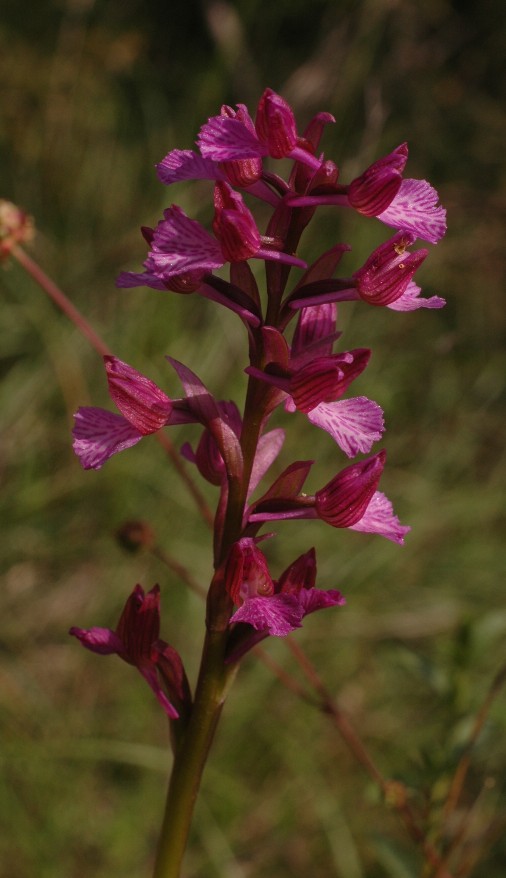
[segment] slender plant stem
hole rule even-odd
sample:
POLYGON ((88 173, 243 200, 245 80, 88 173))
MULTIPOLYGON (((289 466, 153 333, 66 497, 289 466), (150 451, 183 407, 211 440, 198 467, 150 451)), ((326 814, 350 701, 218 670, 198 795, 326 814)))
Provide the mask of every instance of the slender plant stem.
POLYGON ((89 323, 63 292, 42 269, 18 244, 12 248, 11 252, 18 262, 69 319, 73 322, 94 348, 101 356, 110 355, 111 351, 89 323))
POLYGON ((448 821, 450 817, 457 807, 471 762, 471 755, 493 704, 506 680, 506 666, 503 666, 495 676, 484 701, 476 716, 467 745, 458 764, 449 789, 443 812, 444 822, 448 821))
MULTIPOLYGON (((477 714, 465 749, 460 759, 452 779, 443 810, 440 828, 444 829, 449 823, 451 818, 455 815, 470 766, 472 753, 488 716, 491 708, 506 680, 506 666, 503 666, 497 673, 494 678, 483 703, 477 714)), ((448 863, 457 849, 461 847, 466 833, 471 823, 471 818, 477 808, 478 802, 487 787, 486 783, 471 808, 466 810, 458 828, 453 834, 452 841, 448 846, 442 861, 443 866, 448 863)), ((435 873, 435 878, 439 878, 443 874, 439 871, 435 873)), ((460 870, 458 874, 465 875, 460 870)))
POLYGON ((223 658, 227 632, 207 632, 192 713, 184 738, 175 755, 159 842, 153 878, 179 878, 181 866, 186 846, 195 804, 203 771, 229 685, 236 671, 236 667, 224 665, 223 658))
POLYGON ((243 475, 240 481, 230 480, 224 525, 217 558, 218 569, 209 590, 207 612, 208 629, 203 648, 200 670, 191 717, 183 736, 175 752, 153 878, 178 878, 186 847, 194 808, 204 768, 228 689, 236 673, 237 664, 225 664, 225 649, 228 637, 228 623, 233 606, 225 590, 220 565, 224 562, 233 543, 240 538, 249 482, 264 415, 267 393, 262 395, 255 391, 256 382, 250 378, 243 419, 243 475))

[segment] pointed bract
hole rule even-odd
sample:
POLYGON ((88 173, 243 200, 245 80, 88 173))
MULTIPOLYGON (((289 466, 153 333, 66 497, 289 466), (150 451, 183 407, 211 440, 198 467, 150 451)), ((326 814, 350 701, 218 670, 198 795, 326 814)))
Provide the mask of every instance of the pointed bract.
POLYGON ((301 308, 292 342, 291 352, 294 357, 305 357, 306 352, 309 357, 314 356, 315 350, 322 356, 331 354, 333 343, 339 335, 336 331, 337 307, 334 303, 320 305, 301 308))
POLYGON ((285 431, 279 428, 277 428, 262 435, 259 440, 252 468, 248 490, 248 497, 252 494, 269 468, 279 455, 285 439, 285 431))

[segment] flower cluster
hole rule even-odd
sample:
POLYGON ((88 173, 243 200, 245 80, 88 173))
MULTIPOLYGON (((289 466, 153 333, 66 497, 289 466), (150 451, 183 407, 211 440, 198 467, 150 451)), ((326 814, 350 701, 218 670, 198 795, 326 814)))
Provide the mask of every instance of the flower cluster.
MULTIPOLYGON (((260 528, 275 520, 316 518, 333 527, 378 534, 401 545, 409 527, 401 525, 388 498, 377 489, 386 459, 383 450, 345 466, 312 495, 302 490, 314 461, 294 460, 255 498, 256 490, 281 451, 285 435, 282 429, 267 430, 270 415, 281 404, 288 415, 304 415, 310 423, 325 431, 348 458, 369 454, 384 432, 383 413, 378 404, 364 396, 349 396, 349 389, 369 365, 370 349, 333 350, 341 334, 337 328, 337 304, 352 301, 402 311, 442 307, 445 301, 436 295, 425 299, 413 277, 428 255, 426 247, 414 249, 418 239, 435 245, 445 233, 445 212, 429 182, 403 177, 409 153, 405 143, 379 159, 348 183, 341 182, 337 165, 318 150, 324 129, 335 120, 327 113, 318 113, 300 135, 293 112, 283 97, 266 88, 253 121, 245 105, 225 106, 202 126, 197 140, 198 150, 172 150, 157 166, 158 177, 167 186, 191 180, 208 180, 213 188, 214 216, 209 230, 172 203, 154 228, 142 228, 149 250, 142 272, 122 272, 116 282, 121 289, 145 285, 160 291, 201 295, 235 312, 247 329, 249 350, 247 399, 242 413, 234 403, 216 399, 196 374, 180 362, 167 357, 182 386, 182 394, 175 399, 134 368, 113 356, 104 358, 110 395, 120 414, 93 407, 79 409, 75 417, 74 448, 84 468, 98 469, 113 455, 174 424, 200 423, 204 430, 195 450, 186 442, 181 453, 196 466, 201 476, 219 489, 214 535, 215 561, 211 607, 219 606, 218 619, 225 615, 230 634, 228 661, 234 661, 265 635, 283 636, 299 627, 308 612, 344 603, 340 591, 316 589, 316 559, 312 548, 299 557, 275 580, 271 575, 266 557, 258 547, 260 528), (316 210, 323 205, 343 206, 391 227, 395 232, 347 277, 336 274, 349 245, 337 242, 309 265, 298 251, 301 237, 316 210), (256 201, 272 211, 264 232, 259 229, 252 210, 256 201), (266 274, 265 293, 261 293, 249 260, 263 260, 266 274), (278 159, 293 163, 286 178, 273 169, 278 159)), ((158 614, 158 590, 144 596, 138 585, 115 632, 72 630, 86 646, 101 652, 116 652, 141 670, 170 716, 174 716, 155 680, 168 647, 157 646, 158 622, 142 640, 142 648, 128 646, 139 624, 131 607, 158 614)), ((178 658, 174 660, 174 676, 181 681, 178 658)))

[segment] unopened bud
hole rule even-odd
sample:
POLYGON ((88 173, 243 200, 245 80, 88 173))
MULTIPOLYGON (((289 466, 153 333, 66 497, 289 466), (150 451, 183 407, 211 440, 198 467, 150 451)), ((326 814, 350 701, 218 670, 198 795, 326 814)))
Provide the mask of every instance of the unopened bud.
POLYGON ((34 234, 34 227, 32 218, 14 204, 6 200, 0 199, 0 259, 5 258, 11 251, 13 246, 19 243, 25 243, 31 240, 34 234))
POLYGON ((115 535, 122 548, 133 553, 143 550, 149 550, 153 548, 155 544, 155 535, 153 530, 145 521, 139 520, 127 520, 116 531, 115 535))

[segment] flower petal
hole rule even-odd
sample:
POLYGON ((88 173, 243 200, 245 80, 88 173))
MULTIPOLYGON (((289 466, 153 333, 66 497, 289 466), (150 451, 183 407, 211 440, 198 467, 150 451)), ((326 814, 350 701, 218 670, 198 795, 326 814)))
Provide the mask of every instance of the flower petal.
POLYGON ((321 403, 306 415, 312 423, 328 432, 347 456, 351 458, 360 453, 368 453, 375 442, 380 440, 384 429, 383 412, 379 405, 363 396, 331 403, 321 403))
POLYGON ((77 627, 73 627, 69 629, 69 634, 76 637, 85 648, 100 655, 117 654, 121 655, 123 648, 123 644, 121 640, 113 630, 107 628, 93 627, 89 629, 82 629, 77 627))
POLYGON ((411 530, 410 526, 404 526, 400 524, 399 520, 393 511, 393 507, 391 501, 382 493, 377 491, 373 496, 362 518, 349 528, 361 532, 378 534, 403 546, 405 535, 411 530))
POLYGON ((256 545, 254 539, 247 537, 243 537, 232 545, 227 559, 225 571, 225 588, 236 605, 240 607, 247 598, 259 596, 263 597, 272 595, 274 591, 274 584, 270 574, 266 558, 256 545))
POLYGON ((160 624, 160 588, 156 584, 149 592, 145 593, 141 585, 136 585, 126 602, 117 626, 116 632, 123 644, 123 658, 132 664, 139 665, 150 658, 152 644, 158 639, 160 624))
POLYGON ((167 287, 166 283, 156 275, 148 271, 136 273, 136 272, 125 271, 120 273, 116 279, 116 286, 119 288, 132 288, 140 286, 146 286, 153 289, 166 291, 167 287))
POLYGON ((302 589, 299 593, 298 598, 303 610, 304 616, 316 611, 334 606, 343 606, 347 602, 339 590, 324 590, 313 588, 311 589, 302 589))
POLYGON ((436 309, 443 308, 446 304, 446 300, 438 296, 434 296, 426 298, 420 296, 421 290, 414 281, 410 281, 405 291, 401 297, 386 306, 392 310, 404 312, 413 311, 421 308, 436 309))
POLYGON ((312 548, 301 555, 290 564, 281 575, 277 583, 276 590, 277 593, 291 594, 298 596, 301 591, 305 591, 313 589, 316 581, 317 569, 315 548, 312 548))
POLYGON ((296 595, 288 594, 279 594, 268 597, 258 597, 248 598, 232 617, 231 622, 244 622, 249 624, 259 631, 268 630, 269 634, 276 636, 285 636, 302 625, 303 608, 296 595))
POLYGON ((242 472, 243 461, 240 443, 234 430, 223 416, 216 401, 195 373, 179 361, 167 356, 166 358, 176 371, 188 398, 188 407, 196 419, 206 426, 215 440, 229 472, 237 476, 242 472))
POLYGON ((175 149, 168 153, 162 161, 156 165, 157 173, 161 182, 167 185, 184 180, 221 180, 226 179, 225 175, 212 160, 204 158, 192 150, 183 150, 175 149))
POLYGON ((288 103, 271 89, 266 88, 259 102, 256 115, 255 126, 257 134, 261 142, 265 144, 271 157, 279 159, 289 156, 297 144, 297 134, 295 118, 292 110, 288 103))
POLYGON ((75 424, 73 431, 73 447, 84 469, 100 469, 111 456, 138 443, 144 436, 127 419, 122 416, 97 407, 82 407, 74 414, 75 424))
POLYGON ((193 270, 211 271, 223 265, 225 261, 219 244, 214 237, 209 234, 200 223, 190 218, 178 206, 174 205, 164 211, 164 219, 159 222, 153 234, 151 257, 154 268, 161 278, 184 274, 193 270))
POLYGON ((212 117, 202 126, 198 138, 198 145, 203 157, 219 162, 242 159, 247 159, 267 155, 267 148, 260 142, 258 138, 243 122, 236 118, 231 118, 225 115, 212 117))
POLYGON ((446 210, 441 206, 436 205, 439 199, 437 191, 425 180, 406 179, 402 181, 399 191, 387 209, 376 216, 379 220, 399 230, 413 232, 416 236, 432 243, 437 243, 444 235, 446 231, 446 210))

